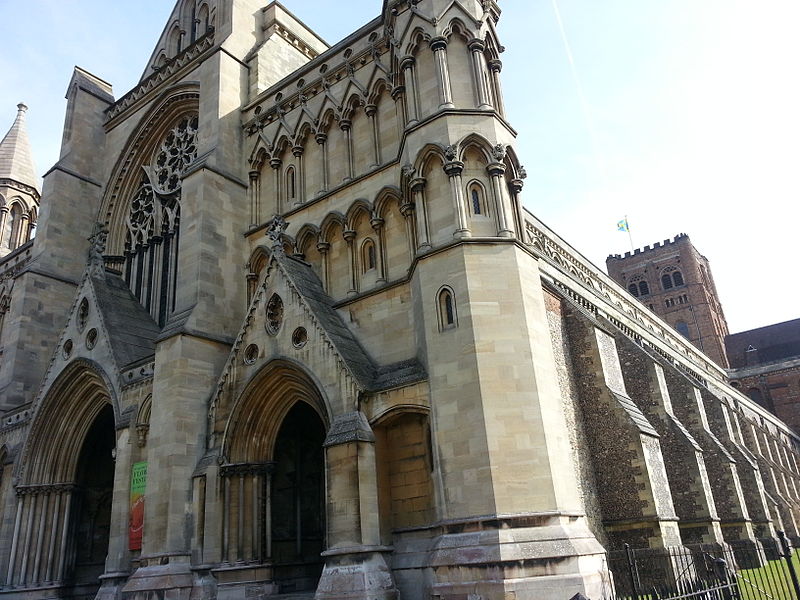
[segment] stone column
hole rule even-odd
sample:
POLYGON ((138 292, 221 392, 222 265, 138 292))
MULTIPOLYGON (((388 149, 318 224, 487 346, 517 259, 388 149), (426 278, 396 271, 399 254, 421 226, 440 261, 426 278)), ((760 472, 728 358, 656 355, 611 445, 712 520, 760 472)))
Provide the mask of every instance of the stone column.
POLYGON ((485 74, 484 43, 479 39, 474 39, 469 42, 468 47, 470 51, 473 74, 476 105, 479 109, 487 110, 492 108, 486 84, 485 74))
POLYGON ((494 104, 496 109, 501 116, 505 116, 504 103, 503 101, 502 90, 500 79, 500 73, 502 69, 502 61, 498 59, 491 59, 488 64, 493 83, 494 99, 494 104))
POLYGON ((407 110, 407 125, 412 125, 417 123, 419 119, 419 113, 418 88, 416 80, 415 58, 409 55, 401 59, 400 66, 403 72, 404 76, 406 104, 407 110))
POLYGON ((381 163, 381 158, 379 134, 379 126, 377 116, 377 106, 373 104, 368 104, 365 108, 365 112, 369 122, 372 134, 373 152, 373 162, 372 167, 378 167, 381 163))
POLYGON ((321 163, 322 183, 322 187, 319 193, 323 193, 328 190, 329 182, 328 149, 327 144, 327 134, 323 133, 317 133, 315 136, 315 141, 321 146, 321 163))
POLYGON ((297 145, 292 148, 292 153, 295 158, 295 163, 296 167, 295 172, 295 206, 298 206, 306 201, 305 190, 305 175, 303 159, 304 147, 299 145, 297 145))
MULTIPOLYGON (((9 212, 8 206, 0 207, 0 244, 7 241, 2 237, 4 234, 9 212)), ((8 246, 12 245, 11 244, 11 240, 9 236, 8 242, 8 246)), ((10 233, 13 235, 13 232, 10 233)))
POLYGON ((440 102, 439 109, 450 108, 454 107, 452 99, 452 94, 447 56, 447 40, 443 37, 436 37, 430 40, 429 45, 434 54, 440 98, 440 102))
POLYGON ((339 126, 343 133, 345 142, 347 173, 344 179, 345 182, 352 180, 354 176, 354 162, 352 140, 352 133, 351 129, 352 123, 349 119, 343 119, 339 122, 339 126))
POLYGON ((400 205, 399 209, 405 221, 409 255, 409 261, 413 262, 416 251, 416 246, 414 226, 414 203, 406 200, 400 205))
POLYGON ((375 217, 371 219, 370 223, 376 235, 377 241, 377 260, 378 276, 376 282, 378 284, 384 284, 387 280, 386 254, 385 241, 384 219, 375 217))
POLYGON ((492 193, 498 217, 498 235, 502 237, 514 237, 513 224, 513 214, 510 202, 508 196, 504 191, 504 181, 505 165, 499 162, 489 163, 486 169, 490 177, 492 193))
POLYGON ((282 160, 274 157, 270 159, 269 163, 274 173, 274 183, 273 190, 274 188, 275 201, 274 205, 276 214, 282 214, 284 209, 282 205, 281 172, 282 160))
POLYGON ((360 412, 350 412, 336 417, 329 430, 325 443, 327 478, 327 549, 322 554, 325 564, 315 595, 316 600, 395 600, 398 593, 384 555, 392 549, 380 545, 377 482, 374 445, 374 435, 364 414, 360 412))
POLYGON ((20 222, 18 231, 17 240, 15 240, 15 248, 18 247, 28 241, 28 229, 29 216, 26 212, 20 215, 20 222))
POLYGON ((398 86, 394 86, 391 91, 391 96, 395 103, 397 119, 398 139, 402 139, 402 134, 408 121, 407 109, 405 103, 405 86, 400 85, 398 86))
POLYGON ((347 244, 349 261, 350 283, 350 288, 347 293, 348 296, 353 296, 357 295, 358 291, 356 256, 356 251, 354 245, 354 240, 356 236, 356 232, 352 230, 344 230, 342 235, 347 244))
POLYGON ((256 227, 261 222, 259 202, 260 204, 259 181, 259 171, 255 170, 251 170, 249 173, 249 181, 250 185, 249 190, 250 194, 251 214, 251 227, 256 227))
POLYGON ((329 278, 328 274, 329 268, 329 258, 328 253, 330 249, 330 243, 326 241, 318 241, 317 248, 322 257, 322 265, 321 274, 322 286, 326 293, 329 292, 328 282, 329 278))
POLYGON ((513 216, 513 220, 516 224, 516 228, 519 238, 527 242, 524 221, 522 217, 521 204, 521 200, 520 196, 524 185, 524 180, 520 178, 514 178, 509 184, 509 189, 511 196, 511 205, 513 216))
POLYGON ((464 163, 460 161, 452 160, 449 162, 445 163, 443 168, 449 179, 451 190, 451 196, 454 208, 456 219, 456 230, 453 237, 461 238, 470 237, 471 233, 467 224, 467 215, 464 200, 463 188, 461 175, 464 167, 464 163))
POLYGON ((417 226, 416 253, 420 254, 425 252, 431 248, 429 236, 429 232, 425 194, 424 190, 426 182, 425 178, 419 177, 412 180, 409 185, 412 194, 417 226))

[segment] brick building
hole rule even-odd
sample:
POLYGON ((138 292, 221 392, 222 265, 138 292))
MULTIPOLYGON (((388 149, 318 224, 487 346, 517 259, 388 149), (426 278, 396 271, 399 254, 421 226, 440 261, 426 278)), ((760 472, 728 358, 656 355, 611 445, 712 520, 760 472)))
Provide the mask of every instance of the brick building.
POLYGON ((687 234, 679 234, 674 238, 620 255, 612 255, 607 258, 606 265, 609 276, 623 286, 635 297, 721 366, 727 367, 724 340, 729 330, 716 289, 708 259, 695 248, 687 234))
POLYGON ((800 319, 797 319, 729 335, 725 340, 729 366, 728 373, 733 386, 738 388, 755 402, 774 413, 797 431, 800 431, 800 319))

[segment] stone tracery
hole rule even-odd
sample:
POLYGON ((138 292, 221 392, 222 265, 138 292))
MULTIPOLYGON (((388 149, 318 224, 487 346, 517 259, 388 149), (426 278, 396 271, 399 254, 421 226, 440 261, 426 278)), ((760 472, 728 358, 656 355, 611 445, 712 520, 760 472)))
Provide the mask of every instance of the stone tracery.
POLYGON ((198 115, 190 114, 182 117, 167 132, 157 147, 150 165, 143 165, 141 182, 132 197, 129 211, 125 220, 126 230, 125 254, 126 260, 126 280, 134 294, 159 325, 163 326, 169 313, 174 307, 174 297, 180 217, 181 180, 184 172, 197 155, 197 141, 198 115))

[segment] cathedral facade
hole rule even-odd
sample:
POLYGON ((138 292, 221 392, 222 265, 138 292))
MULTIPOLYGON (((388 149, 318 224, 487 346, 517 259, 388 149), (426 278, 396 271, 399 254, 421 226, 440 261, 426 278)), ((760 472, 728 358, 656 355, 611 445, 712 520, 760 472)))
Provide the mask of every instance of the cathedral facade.
POLYGON ((756 547, 783 531, 797 539, 800 504, 797 436, 781 421, 726 383, 725 372, 522 206, 524 175, 502 104, 498 5, 491 0, 385 0, 377 18, 330 47, 280 4, 250 0, 179 0, 137 86, 117 99, 109 83, 77 67, 69 84, 61 158, 45 175, 40 198, 29 172, 7 169, 3 158, 25 150, 23 110, 0 148, 0 216, 25 209, 0 265, 2 319, 0 377, 0 598, 240 599, 295 595, 325 599, 568 598, 578 592, 597 599, 610 584, 604 552, 623 547, 739 544, 756 547))

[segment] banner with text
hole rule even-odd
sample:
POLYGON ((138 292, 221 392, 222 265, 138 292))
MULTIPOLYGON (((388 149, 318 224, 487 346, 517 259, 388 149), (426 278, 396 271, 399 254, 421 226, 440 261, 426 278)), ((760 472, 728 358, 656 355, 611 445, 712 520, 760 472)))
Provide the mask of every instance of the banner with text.
POLYGON ((147 462, 138 462, 133 464, 131 477, 130 500, 129 546, 129 550, 141 550, 142 546, 142 542, 144 518, 144 508, 147 473, 147 462))

